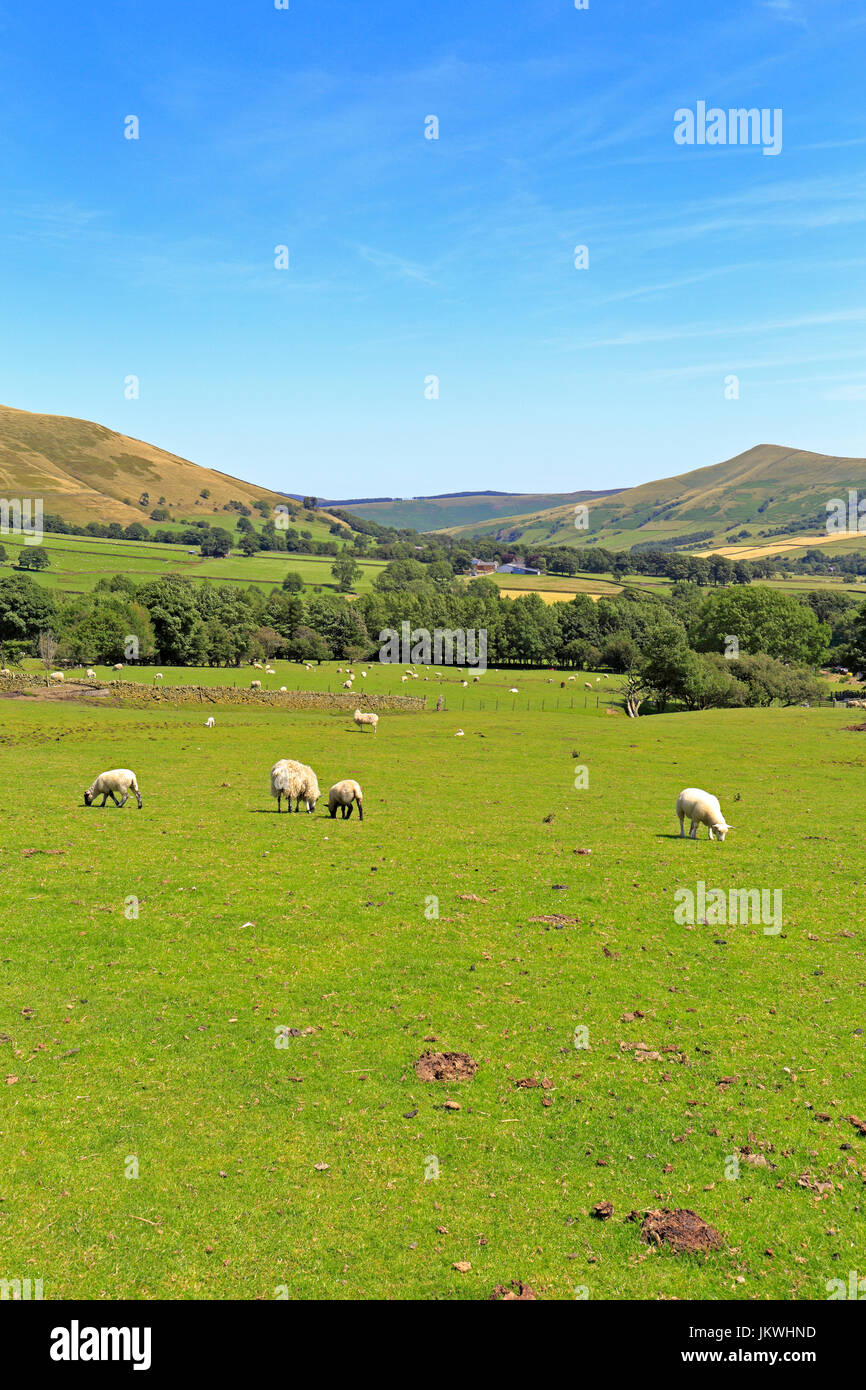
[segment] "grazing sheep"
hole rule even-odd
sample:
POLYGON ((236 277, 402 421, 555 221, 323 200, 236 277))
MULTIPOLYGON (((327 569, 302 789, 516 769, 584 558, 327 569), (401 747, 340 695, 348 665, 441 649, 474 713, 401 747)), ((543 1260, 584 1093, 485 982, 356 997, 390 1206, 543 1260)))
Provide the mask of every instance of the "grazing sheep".
POLYGON ((58 671, 50 672, 50 679, 55 681, 64 682, 64 676, 63 672, 58 671))
POLYGON ((95 679, 96 675, 95 671, 89 668, 88 668, 86 672, 86 677, 89 679, 95 679))
POLYGON ((271 771, 271 794, 278 799, 278 813, 280 812, 282 796, 286 796, 290 813, 292 800, 296 800, 295 811, 299 811, 301 800, 305 802, 307 812, 312 814, 320 794, 317 779, 311 768, 294 760, 282 759, 275 764, 271 771))
POLYGON ((718 799, 713 795, 697 788, 686 788, 677 796, 676 811, 680 825, 680 837, 684 837, 684 820, 687 816, 691 821, 690 838, 696 839, 698 824, 705 824, 708 828, 709 838, 724 841, 726 834, 732 827, 728 825, 721 811, 718 799))
POLYGON ((509 693, 515 694, 519 693, 517 688, 510 688, 509 693))
POLYGON ((134 794, 138 803, 138 808, 142 810, 142 800, 134 772, 128 769, 115 769, 101 773, 84 793, 84 804, 90 806, 97 795, 102 795, 101 807, 105 806, 107 798, 110 796, 114 804, 122 808, 128 799, 130 792, 134 794))
POLYGON ((348 681, 343 682, 343 688, 348 690, 352 690, 352 684, 351 680, 346 680, 348 681))
POLYGON ((572 682, 576 680, 576 676, 572 675, 568 677, 568 682, 572 682))
POLYGON ((408 676, 404 674, 404 675, 401 676, 401 682, 405 684, 408 680, 408 676))
POLYGON ((354 721, 359 728, 368 725, 372 727, 375 735, 377 731, 379 716, 374 713, 363 712, 359 709, 355 709, 353 716, 354 721))
POLYGON ((163 673, 157 672, 154 676, 154 681, 163 681, 163 673))
POLYGON ((461 737, 465 736, 463 731, 464 730, 460 729, 456 732, 455 736, 457 737, 461 737))
POLYGON ((261 690, 262 686, 260 680, 253 680, 250 684, 251 690, 261 690))
POLYGON ((593 688, 592 684, 589 682, 585 682, 585 689, 590 690, 594 689, 593 688))
POLYGON ((123 667, 122 663, 118 663, 113 666, 113 671, 122 671, 123 667))
POLYGON ((363 821, 363 797, 362 790, 357 782, 347 778, 335 784, 329 789, 328 798, 329 811, 331 818, 336 818, 338 808, 342 808, 342 818, 347 819, 351 817, 353 805, 357 804, 359 820, 363 821))
POLYGON ((280 686, 280 692, 283 693, 287 693, 287 688, 286 686, 282 686, 281 688, 280 686))
POLYGON ((209 716, 206 721, 206 727, 211 728, 215 726, 215 720, 213 716, 209 716))
POLYGON ((362 670, 361 674, 362 678, 366 678, 368 674, 366 670, 362 670))

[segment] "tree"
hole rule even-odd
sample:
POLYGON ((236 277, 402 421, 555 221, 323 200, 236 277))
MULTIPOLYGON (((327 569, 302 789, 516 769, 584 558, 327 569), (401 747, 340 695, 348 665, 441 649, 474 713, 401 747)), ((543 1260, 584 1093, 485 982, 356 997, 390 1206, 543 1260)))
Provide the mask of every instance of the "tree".
POLYGON ((56 663, 58 644, 52 633, 46 630, 39 634, 37 648, 39 656, 46 670, 50 670, 56 663))
POLYGON ((202 539, 200 543, 200 555, 223 559, 229 555, 232 543, 232 538, 229 532, 223 528, 217 527, 209 531, 202 539))
POLYGON ((815 612, 796 598, 765 586, 753 584, 749 586, 736 586, 711 595, 705 601, 692 634, 693 646, 702 651, 725 651, 728 637, 736 637, 740 652, 751 654, 763 653, 773 658, 815 666, 824 658, 831 630, 819 622, 815 612))
POLYGON ((0 543, 0 562, 4 561, 8 558, 6 548, 0 543))
POLYGON ((290 593, 298 593, 302 591, 304 586, 304 582, 302 577, 299 573, 292 571, 288 571, 284 577, 282 584, 283 590, 290 593))
POLYGON ((244 555, 251 556, 261 550, 261 542, 256 532, 251 529, 243 534, 241 539, 239 548, 244 555))
POLYGON ((314 496, 304 496, 302 504, 304 509, 308 511, 315 511, 318 506, 318 498, 314 496))
POLYGON ((339 592, 349 592, 353 587, 361 573, 361 568, 355 560, 348 553, 338 557, 331 566, 331 573, 337 582, 339 592))
POLYGON ((33 570, 40 571, 50 567, 50 558, 48 552, 43 546, 29 546, 25 545, 21 549, 18 560, 18 569, 23 570, 33 570))
POLYGON ((50 592, 27 576, 13 575, 0 579, 0 641, 35 641, 39 633, 52 627, 56 614, 56 604, 50 592))

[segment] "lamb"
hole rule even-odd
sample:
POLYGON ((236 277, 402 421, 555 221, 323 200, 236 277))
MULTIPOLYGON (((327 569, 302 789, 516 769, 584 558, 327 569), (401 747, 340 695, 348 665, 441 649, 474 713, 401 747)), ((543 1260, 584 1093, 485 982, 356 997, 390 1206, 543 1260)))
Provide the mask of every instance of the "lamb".
POLYGON ((363 712, 359 709, 355 709, 353 716, 354 721, 359 728, 368 725, 372 727, 375 735, 377 728, 379 716, 374 713, 363 712))
POLYGON ((691 821, 690 838, 696 839, 699 824, 707 825, 710 840, 717 838, 723 842, 726 834, 733 827, 727 824, 721 810, 717 797, 700 789, 694 788, 686 788, 677 796, 676 811, 680 824, 680 838, 684 837, 684 820, 687 816, 691 821))
POLYGON ((122 808, 128 799, 131 791, 135 796, 138 804, 138 809, 142 809, 142 798, 140 794, 135 773, 128 769, 115 769, 101 773, 84 793, 84 804, 89 807, 97 795, 102 795, 101 807, 105 806, 107 798, 110 796, 115 805, 122 808))
POLYGON ((295 811, 299 812, 300 804, 303 799, 308 813, 313 813, 320 794, 318 783, 315 774, 311 768, 294 760, 282 759, 275 764, 271 771, 271 794, 278 799, 278 813, 280 812, 282 796, 286 796, 290 813, 292 800, 296 800, 295 811))
POLYGON ((213 716, 209 716, 206 721, 206 727, 211 728, 215 726, 215 720, 213 716))
POLYGON ((342 818, 347 819, 351 817, 353 805, 357 804, 359 820, 363 821, 363 797, 362 790, 356 780, 346 779, 335 784, 329 789, 328 798, 329 811, 331 818, 336 818, 338 808, 342 808, 342 818))

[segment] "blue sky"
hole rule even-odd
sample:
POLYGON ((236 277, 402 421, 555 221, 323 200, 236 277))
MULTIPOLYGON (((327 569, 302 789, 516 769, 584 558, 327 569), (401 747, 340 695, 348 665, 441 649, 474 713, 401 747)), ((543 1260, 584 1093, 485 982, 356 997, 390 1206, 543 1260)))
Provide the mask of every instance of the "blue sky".
POLYGON ((464 489, 555 490, 626 485, 719 461, 760 442, 866 456, 866 112, 863 101, 866 13, 858 0, 735 0, 718 6, 670 0, 533 0, 440 0, 433 6, 402 0, 292 0, 286 12, 268 0, 12 5, 0 3, 0 167, 2 171, 0 401, 20 408, 87 417, 243 478, 320 496, 407 495, 464 489), (777 157, 750 146, 677 146, 673 113, 697 106, 782 108, 783 148, 777 157), (124 139, 124 117, 139 117, 140 140, 124 139), (289 270, 274 268, 275 246, 289 246, 289 270), (589 268, 574 269, 574 246, 589 247, 589 268), (140 399, 124 399, 128 375, 140 377, 140 399), (428 115, 439 117, 439 140, 424 139, 428 115), (739 377, 739 399, 725 399, 725 377, 739 377), (439 377, 439 399, 425 399, 425 379, 439 377))

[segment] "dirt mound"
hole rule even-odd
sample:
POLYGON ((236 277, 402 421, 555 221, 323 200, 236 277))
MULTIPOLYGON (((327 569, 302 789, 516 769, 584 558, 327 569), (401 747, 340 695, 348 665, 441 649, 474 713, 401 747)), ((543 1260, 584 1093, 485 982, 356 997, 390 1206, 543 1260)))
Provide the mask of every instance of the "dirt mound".
POLYGON ((444 1081, 449 1082, 471 1079, 478 1069, 478 1064, 467 1054, 456 1052, 445 1053, 427 1051, 413 1064, 418 1078, 422 1081, 444 1081))
POLYGON ((489 1296, 489 1301, 537 1301, 537 1297, 531 1287, 520 1281, 513 1281, 511 1286, 497 1285, 489 1296))
POLYGON ((852 726, 845 726, 847 731, 866 732, 866 723, 852 726))
POLYGON ((644 1218, 641 1231, 642 1238, 649 1243, 668 1244, 679 1253, 703 1252, 720 1248, 723 1243, 722 1235, 691 1210, 685 1209, 674 1210, 661 1209, 647 1212, 644 1218))

